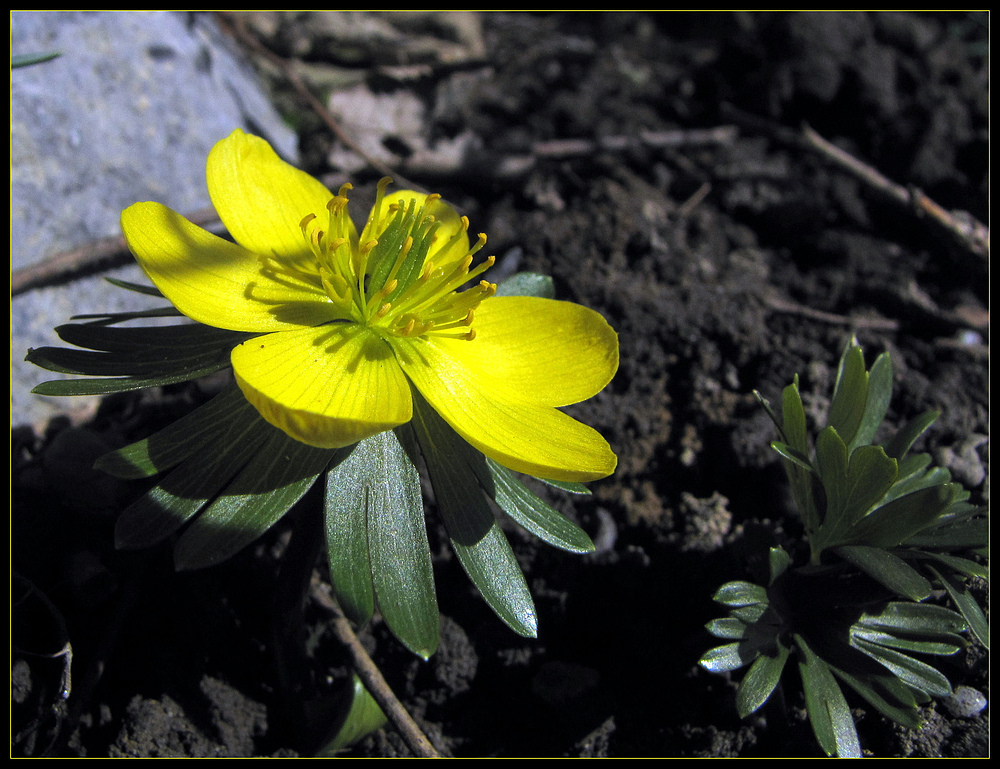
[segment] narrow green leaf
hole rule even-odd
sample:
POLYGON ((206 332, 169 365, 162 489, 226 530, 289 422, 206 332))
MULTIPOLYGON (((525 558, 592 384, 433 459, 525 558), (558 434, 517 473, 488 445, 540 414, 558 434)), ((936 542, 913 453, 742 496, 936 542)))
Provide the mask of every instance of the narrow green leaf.
POLYGON ((929 567, 929 569, 936 579, 944 586, 952 601, 959 610, 968 624, 970 630, 985 648, 989 651, 989 642, 990 630, 988 621, 966 585, 952 574, 929 567))
POLYGON ((852 635, 850 642, 853 647, 866 654, 884 666, 908 685, 931 696, 940 697, 948 696, 951 692, 951 687, 946 677, 934 668, 909 656, 864 639, 852 635))
POLYGON ((269 425, 254 411, 252 415, 244 412, 227 424, 214 441, 201 447, 178 466, 155 487, 127 508, 117 520, 115 530, 116 546, 120 548, 138 548, 154 545, 172 534, 209 503, 250 460, 275 429, 269 425))
POLYGON ((165 298, 161 292, 154 286, 143 285, 111 277, 105 276, 105 280, 112 285, 134 292, 159 298, 165 298))
POLYGON ((917 709, 917 702, 911 689, 905 685, 902 681, 886 670, 876 671, 865 670, 863 674, 857 675, 831 665, 831 669, 835 676, 848 685, 886 717, 907 728, 916 729, 922 724, 917 709))
POLYGON ((940 411, 928 411, 915 418, 902 427, 885 446, 887 455, 900 460, 905 457, 918 437, 924 432, 940 417, 940 411))
POLYGON ((585 485, 578 482, 562 481, 558 481, 550 479, 540 478, 536 479, 554 488, 556 488, 565 492, 580 495, 592 495, 591 490, 585 485))
POLYGON ((779 645, 775 656, 760 655, 753 663, 740 683, 736 696, 737 711, 741 718, 745 718, 763 705, 771 695, 779 682, 790 652, 789 648, 783 645, 779 645))
POLYGON ((852 445, 864 415, 868 393, 868 382, 869 376, 865 368, 863 353, 860 347, 852 345, 845 352, 841 359, 834 391, 828 415, 827 426, 834 428, 845 444, 852 445))
POLYGON ((871 444, 878 429, 884 420, 891 399, 893 374, 889 353, 881 354, 876 360, 868 374, 867 396, 863 413, 857 431, 849 444, 849 448, 852 452, 859 446, 871 444))
POLYGON ((911 547, 951 549, 976 549, 986 547, 989 542, 989 518, 964 516, 953 521, 942 521, 938 524, 922 530, 918 534, 909 536, 904 544, 911 547))
POLYGON ((327 472, 325 495, 325 529, 331 585, 344 614, 359 627, 371 620, 375 606, 375 595, 372 577, 373 572, 368 543, 368 465, 372 462, 369 451, 354 457, 363 440, 351 453, 327 472))
POLYGON ((977 577, 989 580, 989 567, 969 559, 944 553, 922 551, 916 550, 908 550, 910 557, 934 561, 943 566, 945 571, 970 577, 977 577))
POLYGON ((932 590, 930 582, 900 558, 888 551, 880 548, 857 545, 834 547, 834 552, 894 592, 915 601, 921 601, 929 596, 932 590))
POLYGON ((99 326, 106 326, 138 319, 166 317, 184 317, 180 311, 170 306, 147 309, 147 310, 116 313, 104 313, 82 314, 72 316, 71 320, 85 320, 90 321, 90 325, 99 326))
POLYGON ((770 444, 772 449, 793 465, 811 474, 813 469, 808 457, 789 446, 781 442, 775 441, 770 444))
POLYGON ((758 390, 753 390, 752 392, 757 401, 764 409, 774 424, 778 432, 782 442, 787 442, 784 432, 782 422, 778 417, 770 403, 758 390))
POLYGON ((529 296, 555 299, 555 288, 551 276, 528 272, 519 272, 508 278, 498 285, 496 296, 529 296))
POLYGON ((941 656, 950 656, 964 648, 965 644, 961 636, 954 636, 950 642, 935 640, 922 640, 918 638, 904 637, 890 633, 854 626, 851 631, 852 636, 888 648, 909 652, 941 656))
MULTIPOLYGON (((553 546, 572 552, 582 553, 593 552, 595 547, 589 536, 579 527, 530 491, 507 469, 487 457, 485 465, 492 477, 492 483, 483 488, 511 518, 527 530, 553 546)), ((481 484, 488 479, 479 478, 481 484)))
POLYGON ((15 69, 46 62, 54 59, 62 55, 61 52, 55 51, 49 52, 22 54, 11 54, 11 69, 15 69))
POLYGON ((208 567, 227 560, 263 534, 291 509, 314 484, 318 476, 334 458, 336 451, 309 446, 298 442, 270 424, 260 430, 267 433, 266 439, 237 476, 181 536, 174 549, 174 560, 177 570, 188 570, 208 567))
POLYGON ((796 634, 795 641, 802 653, 799 668, 806 697, 807 710, 814 733, 821 747, 828 756, 836 755, 842 758, 861 758, 861 749, 856 729, 845 698, 828 665, 811 650, 803 638, 796 634))
POLYGON ((458 461, 463 451, 453 443, 461 440, 415 392, 413 425, 428 469, 436 500, 454 549, 464 569, 490 606, 505 623, 521 636, 536 637, 537 621, 533 602, 524 577, 509 544, 496 522, 474 475, 463 462, 458 461))
POLYGON ((209 402, 150 437, 103 456, 95 464, 96 468, 120 478, 135 479, 154 475, 175 466, 209 443, 219 439, 234 424, 240 424, 257 418, 258 414, 236 385, 232 384, 209 402))
POLYGON ((366 440, 355 449, 355 453, 364 448, 368 451, 367 504, 368 541, 372 567, 372 577, 379 609, 388 626, 404 645, 423 659, 429 658, 437 649, 440 635, 440 621, 434 586, 429 545, 427 536, 419 474, 412 460, 402 446, 396 432, 387 431, 366 440))
POLYGON ((732 581, 721 586, 713 597, 713 601, 724 605, 737 607, 760 604, 768 604, 769 600, 766 589, 759 585, 743 581, 732 581))
POLYGON ((918 490, 883 505, 861 520, 846 533, 844 541, 876 547, 895 547, 925 529, 947 509, 954 499, 956 488, 955 484, 944 484, 918 490))
POLYGON ((342 720, 336 732, 317 753, 317 757, 335 757, 340 752, 350 747, 368 735, 385 726, 388 720, 378 703, 367 690, 356 673, 352 673, 350 688, 346 703, 346 712, 342 716, 342 720))
MULTIPOLYGON (((805 413, 799 392, 799 375, 795 375, 793 383, 785 387, 782 394, 782 432, 785 444, 800 456, 808 459, 810 452, 805 413)), ((784 465, 792 490, 793 497, 808 534, 815 532, 821 523, 813 491, 813 471, 803 468, 792 462, 786 461, 784 465)))
POLYGON ((786 386, 782 393, 782 431, 785 438, 784 442, 803 455, 808 456, 809 450, 807 435, 806 417, 798 387, 798 375, 795 375, 793 384, 786 386))

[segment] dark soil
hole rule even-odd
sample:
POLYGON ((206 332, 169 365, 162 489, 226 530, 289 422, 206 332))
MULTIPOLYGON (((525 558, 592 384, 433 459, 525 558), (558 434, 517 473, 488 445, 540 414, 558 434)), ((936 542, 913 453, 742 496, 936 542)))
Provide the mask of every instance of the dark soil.
MULTIPOLYGON (((870 358, 889 349, 896 383, 888 421, 894 426, 928 408, 943 412, 924 444, 984 504, 988 499, 988 261, 938 233, 931 223, 834 166, 799 139, 802 122, 905 187, 917 187, 945 208, 988 220, 988 18, 986 14, 482 15, 483 55, 454 65, 354 54, 349 66, 376 91, 414 90, 427 105, 430 138, 473 132, 480 148, 456 168, 403 172, 457 204, 490 239, 490 252, 555 277, 558 296, 601 311, 621 336, 621 370, 606 391, 571 412, 603 433, 620 456, 619 470, 584 498, 541 492, 594 536, 599 552, 580 557, 549 548, 511 525, 508 532, 536 599, 540 628, 537 640, 518 638, 491 613, 452 557, 432 505, 427 514, 442 621, 442 648, 425 664, 410 654, 377 621, 361 635, 387 679, 439 748, 459 756, 819 756, 794 671, 763 710, 741 722, 732 703, 736 680, 705 673, 695 662, 713 643, 702 625, 719 614, 710 596, 726 580, 753 578, 770 544, 792 549, 801 533, 778 457, 768 448, 774 429, 750 391, 775 399, 798 372, 811 418, 823 417, 840 353, 854 333, 870 358), (641 138, 676 131, 673 145, 641 138)), ((41 437, 22 427, 12 432, 14 611, 12 681, 14 754, 85 756, 306 756, 324 737, 309 717, 349 670, 321 608, 309 602, 298 647, 289 647, 279 572, 299 510, 227 564, 194 573, 174 573, 168 549, 115 553, 111 535, 116 514, 142 490, 88 469, 102 452, 147 435, 205 399, 212 383, 108 399, 93 422, 78 428, 55 421, 41 437), (64 657, 54 655, 69 641, 73 652, 72 695, 60 699, 64 657)), ((851 699, 864 748, 877 756, 986 756, 989 711, 972 718, 952 718, 937 704, 923 710, 929 727, 911 734, 851 699)), ((289 15, 271 25, 268 42, 281 54, 331 61, 313 42, 310 19, 289 15)), ((975 645, 941 665, 951 682, 988 692, 988 656, 975 645)), ((307 169, 322 176, 333 137, 311 115, 300 115, 307 169)), ((352 756, 407 755, 401 739, 388 727, 353 748, 352 756)), ((442 38, 448 31, 415 23, 409 34, 442 38)), ((358 180, 359 198, 371 193, 374 173, 358 180)))

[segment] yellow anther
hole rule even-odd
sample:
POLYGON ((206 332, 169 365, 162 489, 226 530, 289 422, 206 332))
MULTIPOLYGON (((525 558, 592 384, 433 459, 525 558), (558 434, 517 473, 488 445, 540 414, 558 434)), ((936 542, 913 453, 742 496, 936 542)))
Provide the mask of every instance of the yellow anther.
POLYGON ((375 313, 375 317, 380 319, 384 317, 390 311, 391 307, 391 303, 385 303, 380 306, 379 310, 375 313))
POLYGON ((360 250, 361 254, 367 256, 378 244, 378 240, 373 239, 367 242, 360 246, 360 250))
POLYGON ((463 337, 468 341, 473 341, 476 337, 476 333, 475 329, 470 329, 463 337))
POLYGON ((350 183, 344 183, 340 188, 338 192, 338 197, 346 199, 347 192, 353 189, 353 185, 350 183))

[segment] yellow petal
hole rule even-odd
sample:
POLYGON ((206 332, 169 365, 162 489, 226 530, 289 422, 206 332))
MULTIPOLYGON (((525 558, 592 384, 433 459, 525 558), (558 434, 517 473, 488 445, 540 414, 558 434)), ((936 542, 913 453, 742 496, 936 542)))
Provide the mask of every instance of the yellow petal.
MULTIPOLYGON (((457 211, 449 204, 438 198, 428 205, 426 212, 441 224, 435 235, 435 240, 428 257, 438 267, 459 261, 469 252, 470 248, 466 227, 457 211)), ((411 200, 415 200, 415 209, 419 210, 426 202, 428 194, 407 190, 400 190, 388 194, 384 197, 382 205, 382 214, 384 218, 390 204, 397 204, 405 208, 409 205, 411 200)))
POLYGON ((606 441, 598 432, 550 406, 527 402, 511 396, 509 391, 498 391, 491 380, 484 379, 462 365, 460 361, 443 351, 435 338, 393 339, 393 346, 404 371, 433 408, 468 442, 488 456, 510 469, 543 478, 566 481, 590 481, 610 475, 617 465, 617 458, 606 441))
POLYGON ((252 339, 234 348, 231 358, 237 382, 245 396, 267 421, 303 443, 324 448, 344 447, 408 421, 412 418, 412 403, 409 385, 387 344, 368 329, 352 324, 338 323, 315 328, 276 333, 252 339))
POLYGON ((325 222, 328 216, 327 205, 333 196, 323 184, 308 174, 281 160, 268 143, 260 138, 237 130, 214 146, 207 160, 206 176, 210 196, 216 211, 234 239, 249 250, 268 256, 292 258, 307 255, 309 250, 299 224, 306 215, 313 214, 325 222))
POLYGON ((121 226, 131 251, 150 279, 179 310, 194 320, 216 327, 240 331, 270 331, 318 325, 334 317, 333 306, 320 285, 284 274, 278 275, 262 269, 262 259, 242 247, 222 239, 194 225, 182 216, 158 203, 143 202, 132 205, 121 214, 121 226))
POLYGON ((443 339, 440 343, 442 351, 458 361, 473 374, 490 383, 491 390, 502 395, 550 406, 562 406, 586 400, 602 390, 611 380, 619 366, 618 336, 599 313, 577 304, 534 297, 494 297, 484 301, 475 311, 473 325, 476 335, 474 340, 443 339))

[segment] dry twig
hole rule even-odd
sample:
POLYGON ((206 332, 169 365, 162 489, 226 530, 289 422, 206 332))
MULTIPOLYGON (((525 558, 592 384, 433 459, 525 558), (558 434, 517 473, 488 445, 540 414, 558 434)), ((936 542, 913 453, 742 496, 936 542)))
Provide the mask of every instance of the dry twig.
POLYGON ((441 756, 392 691, 374 662, 368 654, 352 629, 350 623, 328 591, 327 586, 319 584, 313 589, 312 594, 317 603, 333 616, 332 631, 347 650, 351 658, 353 668, 369 692, 379 704, 385 714, 393 724, 415 756, 423 758, 433 758, 441 756))
MULTIPOLYGON (((125 239, 119 235, 103 238, 86 245, 56 254, 30 266, 13 271, 11 275, 11 295, 15 296, 33 289, 62 282, 104 268, 128 263, 131 258, 125 239)), ((223 231, 216 212, 211 207, 197 211, 187 217, 192 223, 218 233, 223 231)))
POLYGON ((892 200, 911 209, 919 216, 925 216, 969 251, 982 259, 988 266, 989 250, 989 231, 987 227, 966 212, 948 212, 916 188, 907 189, 893 182, 876 170, 825 139, 807 125, 803 125, 803 136, 807 144, 839 167, 847 171, 866 184, 892 200))
POLYGON ((327 126, 341 142, 383 175, 394 176, 396 182, 407 188, 420 190, 420 187, 405 179, 398 172, 394 173, 385 163, 367 154, 353 138, 345 132, 333 116, 311 91, 290 62, 271 51, 248 29, 243 16, 227 13, 218 13, 219 23, 238 39, 280 70, 303 100, 327 126))

